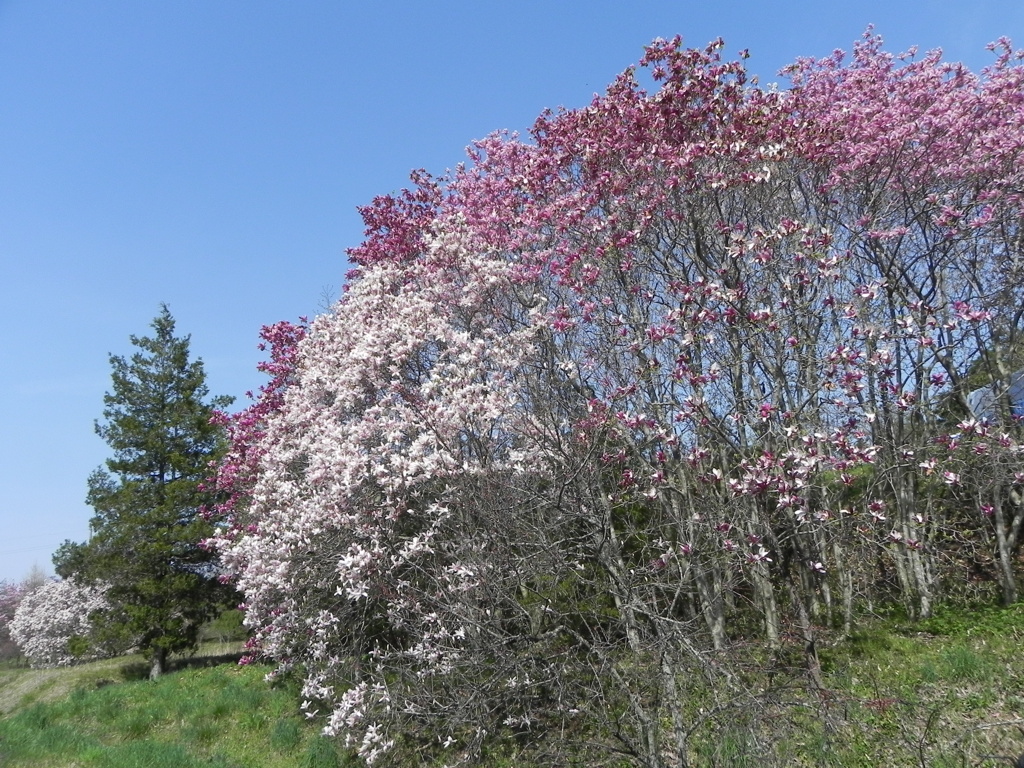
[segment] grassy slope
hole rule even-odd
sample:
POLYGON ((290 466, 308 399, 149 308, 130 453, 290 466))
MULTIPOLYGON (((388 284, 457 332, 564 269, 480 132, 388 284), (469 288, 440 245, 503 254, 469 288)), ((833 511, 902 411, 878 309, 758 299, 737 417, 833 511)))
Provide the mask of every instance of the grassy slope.
MULTIPOLYGON (((821 650, 825 692, 817 691, 802 671, 799 651, 787 659, 756 659, 756 648, 740 677, 757 705, 740 706, 712 716, 699 698, 687 699, 688 716, 696 727, 690 744, 692 766, 795 766, 959 768, 1009 765, 987 755, 1017 755, 1024 752, 1024 604, 1010 609, 946 614, 923 624, 877 623, 848 640, 821 650)), ((103 768, 286 767, 327 768, 346 764, 341 754, 298 716, 295 690, 272 687, 264 681, 265 669, 228 664, 189 668, 168 675, 157 683, 131 679, 146 671, 139 658, 92 663, 67 670, 0 670, 0 707, 8 712, 0 721, 0 767, 47 766, 103 768)), ((501 759, 493 752, 492 765, 541 768, 507 754, 501 759)))
POLYGON ((802 666, 802 655, 794 648, 788 662, 766 675, 772 664, 763 660, 742 676, 758 706, 739 707, 707 722, 692 739, 693 765, 726 766, 833 766, 837 768, 876 768, 880 766, 914 766, 918 768, 983 768, 1009 765, 1011 761, 994 756, 1016 757, 1024 752, 1024 603, 1008 609, 986 609, 968 613, 949 611, 923 623, 873 622, 846 641, 820 646, 824 691, 812 685, 802 666))
MULTIPOLYGON (((143 656, 130 655, 113 659, 107 659, 72 667, 61 668, 35 669, 6 665, 0 666, 0 716, 9 714, 15 710, 36 702, 52 702, 63 698, 77 689, 102 686, 111 683, 140 679, 148 674, 148 666, 143 656)), ((170 661, 171 668, 206 666, 240 658, 243 642, 206 642, 191 656, 170 661)))
POLYGON ((0 723, 0 765, 4 768, 36 767, 127 768, 239 768, 334 767, 342 764, 336 749, 298 716, 295 691, 270 686, 265 680, 266 668, 221 663, 210 666, 196 664, 166 675, 156 683, 138 679, 146 668, 141 658, 126 657, 57 670, 0 669, 0 706, 8 711, 0 723))

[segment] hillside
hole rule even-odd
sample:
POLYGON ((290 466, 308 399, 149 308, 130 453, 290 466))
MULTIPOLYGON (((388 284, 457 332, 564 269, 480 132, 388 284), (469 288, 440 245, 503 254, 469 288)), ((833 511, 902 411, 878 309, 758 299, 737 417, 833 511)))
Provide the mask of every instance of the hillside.
MULTIPOLYGON (((770 657, 753 648, 733 648, 734 668, 746 669, 742 679, 728 682, 746 687, 748 697, 724 696, 724 691, 693 693, 684 704, 693 724, 691 766, 797 766, 954 768, 1008 765, 1007 757, 1024 753, 1024 663, 1018 650, 1024 635, 1024 605, 1012 608, 945 613, 920 624, 879 620, 849 639, 823 644, 820 652, 823 688, 818 688, 802 666, 800 649, 795 644, 770 657), (729 705, 708 706, 715 697, 729 705)), ((248 768, 301 766, 311 768, 347 765, 347 758, 300 716, 295 688, 265 682, 266 668, 225 663, 223 657, 213 655, 190 662, 155 683, 137 679, 146 672, 142 658, 127 657, 58 670, 0 670, 0 764, 5 768, 73 766, 105 768, 248 768)), ((468 764, 502 767, 544 765, 509 741, 468 764)), ((406 745, 403 759, 415 761, 412 745, 406 745)))
POLYGON ((241 768, 245 766, 328 768, 341 765, 336 749, 299 718, 295 693, 286 686, 272 686, 265 681, 266 667, 237 665, 237 646, 206 647, 206 654, 172 664, 173 671, 155 683, 143 679, 148 669, 142 657, 127 657, 90 663, 71 668, 36 670, 21 668, 0 670, 0 763, 3 768, 88 766, 98 768, 241 768))

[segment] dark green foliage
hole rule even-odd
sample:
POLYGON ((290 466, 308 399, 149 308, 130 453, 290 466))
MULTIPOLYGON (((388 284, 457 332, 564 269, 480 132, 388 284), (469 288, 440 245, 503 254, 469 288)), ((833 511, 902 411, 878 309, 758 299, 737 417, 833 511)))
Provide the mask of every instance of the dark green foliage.
POLYGON ((113 456, 89 477, 87 502, 95 509, 88 543, 66 542, 53 558, 58 575, 109 584, 108 598, 116 608, 102 620, 104 640, 135 644, 152 658, 153 675, 161 673, 167 654, 194 649, 202 624, 220 613, 231 592, 217 581, 216 556, 200 545, 214 531, 200 511, 214 500, 203 485, 225 445, 222 427, 211 422, 215 409, 226 407, 231 398, 208 398, 202 361, 189 359, 189 337, 175 337, 173 318, 165 305, 152 324, 153 337, 129 337, 138 351, 129 359, 111 354, 112 390, 104 399, 103 421, 96 424, 96 431, 110 446, 113 456))
POLYGON ((217 617, 206 624, 202 629, 200 637, 201 641, 210 641, 225 642, 244 641, 247 636, 247 631, 242 622, 244 617, 243 613, 235 607, 223 612, 217 617))

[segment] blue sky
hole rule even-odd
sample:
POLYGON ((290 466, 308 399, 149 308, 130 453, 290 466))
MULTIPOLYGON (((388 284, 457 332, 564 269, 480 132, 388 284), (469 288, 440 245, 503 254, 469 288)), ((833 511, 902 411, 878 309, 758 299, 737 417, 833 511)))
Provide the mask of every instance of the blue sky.
POLYGON ((679 33, 697 47, 721 35, 729 53, 750 48, 749 67, 766 82, 795 57, 847 49, 871 22, 893 52, 918 44, 979 69, 992 59, 984 45, 1004 34, 1024 45, 1024 4, 1017 0, 958 2, 738 2, 559 0, 504 2, 303 0, 112 1, 0 0, 0 579, 21 579, 35 563, 49 570, 51 553, 65 539, 83 540, 91 512, 84 502, 87 475, 109 455, 92 428, 109 383, 108 353, 130 354, 129 334, 143 335, 165 301, 207 366, 211 392, 239 397, 259 385, 257 331, 265 323, 315 314, 339 293, 347 267, 343 252, 363 237, 356 206, 404 186, 413 167, 438 173, 462 161, 467 143, 500 128, 525 131, 543 108, 582 106, 642 53, 644 43, 679 33))

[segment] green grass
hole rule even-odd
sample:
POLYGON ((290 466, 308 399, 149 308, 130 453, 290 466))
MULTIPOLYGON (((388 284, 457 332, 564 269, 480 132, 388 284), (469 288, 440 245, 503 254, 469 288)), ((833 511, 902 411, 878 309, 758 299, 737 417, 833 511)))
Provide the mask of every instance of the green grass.
POLYGON ((975 611, 945 609, 928 621, 913 623, 890 621, 873 621, 844 641, 829 642, 826 634, 818 642, 826 691, 816 691, 798 664, 778 676, 764 698, 765 704, 742 723, 730 715, 710 724, 696 733, 694 765, 825 766, 871 768, 878 766, 916 766, 920 768, 992 768, 1010 763, 989 756, 1015 756, 1024 752, 1024 655, 1020 652, 1024 631, 1024 605, 1005 608, 988 607, 975 611))
MULTIPOLYGON (((335 745, 317 735, 317 729, 299 718, 295 691, 270 686, 265 680, 266 668, 230 664, 186 669, 168 674, 157 681, 130 680, 109 684, 111 674, 133 677, 132 660, 122 660, 121 667, 105 662, 57 671, 66 678, 58 684, 43 685, 26 697, 0 723, 0 763, 4 768, 76 766, 83 768, 281 768, 289 767, 334 768, 343 764, 335 745), (55 689, 63 690, 70 685, 73 689, 58 699, 48 694, 55 689)), ((18 676, 33 677, 34 670, 11 670, 0 685, 0 696, 18 685, 18 676)))
MULTIPOLYGON (((800 642, 771 653, 757 645, 733 647, 726 662, 741 676, 748 692, 734 700, 707 688, 698 673, 679 680, 686 718, 693 727, 688 756, 692 767, 801 766, 820 768, 875 768, 879 766, 914 766, 930 768, 992 768, 1009 763, 988 756, 1024 753, 1024 666, 1024 608, 945 611, 925 622, 874 621, 843 641, 822 632, 818 645, 825 691, 813 687, 804 667, 800 642)), ((132 768, 348 768, 356 763, 300 715, 295 688, 266 683, 265 668, 224 663, 180 669, 153 683, 142 679, 147 668, 141 659, 128 657, 59 670, 0 669, 0 764, 5 768, 132 768)), ((484 763, 487 768, 541 768, 511 742, 491 745, 484 763)), ((621 755, 601 762, 580 763, 578 768, 629 764, 621 755)))

